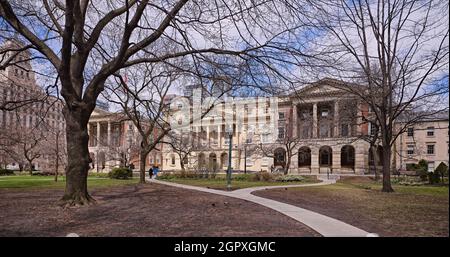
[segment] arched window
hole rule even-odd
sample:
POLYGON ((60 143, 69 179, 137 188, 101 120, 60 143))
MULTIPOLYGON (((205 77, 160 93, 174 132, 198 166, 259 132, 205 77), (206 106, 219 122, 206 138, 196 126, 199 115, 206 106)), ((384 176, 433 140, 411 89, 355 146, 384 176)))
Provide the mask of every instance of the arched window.
POLYGON ((282 148, 276 148, 274 152, 274 166, 285 166, 286 156, 286 151, 282 148))
POLYGON ((341 166, 343 167, 352 168, 353 170, 355 163, 355 150, 353 146, 349 145, 346 145, 341 148, 341 166))
POLYGON ((327 146, 322 146, 319 151, 319 162, 320 166, 331 166, 332 164, 332 151, 331 147, 327 146))
POLYGON ((311 149, 308 147, 302 147, 299 149, 298 156, 299 167, 308 166, 312 165, 311 164, 311 149))

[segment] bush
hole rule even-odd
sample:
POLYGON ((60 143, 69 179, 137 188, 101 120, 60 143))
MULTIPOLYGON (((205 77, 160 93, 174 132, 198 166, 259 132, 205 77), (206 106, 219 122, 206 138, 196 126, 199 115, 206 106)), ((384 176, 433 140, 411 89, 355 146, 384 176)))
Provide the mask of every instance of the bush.
POLYGON ((448 166, 443 162, 441 162, 435 170, 435 173, 438 173, 442 178, 446 176, 448 176, 448 166))
POLYGON ((274 178, 272 174, 268 172, 262 171, 264 172, 258 172, 254 174, 253 179, 255 181, 270 181, 274 180, 274 178))
POLYGON ((92 177, 103 178, 109 178, 109 173, 97 172, 90 172, 89 171, 88 176, 92 177))
POLYGON ((37 172, 33 172, 32 175, 35 176, 54 176, 55 174, 54 172, 44 171, 35 171, 37 172))
POLYGON ((440 181, 440 174, 437 172, 428 172, 428 178, 429 184, 438 184, 440 181))
POLYGON ((3 176, 14 175, 14 172, 12 170, 6 169, 0 169, 0 176, 3 176))
POLYGON ((109 178, 114 179, 128 179, 132 177, 132 170, 128 168, 113 168, 108 174, 109 178))
POLYGON ((294 182, 303 181, 304 179, 303 177, 294 175, 283 175, 278 177, 274 180, 281 182, 294 182))

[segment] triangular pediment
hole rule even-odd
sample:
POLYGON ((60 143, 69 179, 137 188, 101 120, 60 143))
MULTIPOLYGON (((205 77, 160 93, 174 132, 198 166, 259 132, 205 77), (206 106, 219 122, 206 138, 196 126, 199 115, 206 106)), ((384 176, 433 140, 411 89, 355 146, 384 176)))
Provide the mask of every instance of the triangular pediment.
POLYGON ((339 86, 342 86, 343 82, 335 80, 329 79, 324 79, 307 85, 297 90, 295 94, 308 95, 331 95, 345 93, 345 91, 344 90, 339 88, 339 86))

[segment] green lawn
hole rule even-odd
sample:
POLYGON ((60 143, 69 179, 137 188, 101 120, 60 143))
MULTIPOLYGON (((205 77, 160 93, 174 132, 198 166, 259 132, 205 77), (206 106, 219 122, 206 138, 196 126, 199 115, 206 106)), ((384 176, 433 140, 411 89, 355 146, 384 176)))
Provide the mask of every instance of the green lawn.
MULTIPOLYGON (((58 182, 54 182, 54 177, 50 176, 38 176, 20 175, 15 176, 0 176, 0 188, 64 188, 65 184, 65 177, 62 176, 58 177, 58 182)), ((137 178, 126 180, 119 180, 106 178, 88 177, 88 187, 106 187, 120 185, 132 184, 137 182, 137 178)))
MULTIPOLYGON (((227 189, 227 181, 224 176, 219 176, 215 178, 157 178, 164 181, 195 186, 205 187, 214 189, 225 190, 227 189)), ((233 190, 251 187, 265 186, 288 185, 307 183, 314 183, 321 182, 312 177, 306 177, 301 181, 289 182, 267 181, 253 181, 249 179, 232 179, 231 184, 233 190)))
POLYGON ((370 232, 377 233, 383 236, 448 236, 449 208, 449 186, 433 186, 429 185, 411 186, 393 184, 394 193, 381 193, 381 182, 376 182, 366 178, 345 178, 332 185, 298 188, 290 188, 286 190, 269 190, 259 191, 254 194, 264 197, 295 205, 341 220, 370 232))

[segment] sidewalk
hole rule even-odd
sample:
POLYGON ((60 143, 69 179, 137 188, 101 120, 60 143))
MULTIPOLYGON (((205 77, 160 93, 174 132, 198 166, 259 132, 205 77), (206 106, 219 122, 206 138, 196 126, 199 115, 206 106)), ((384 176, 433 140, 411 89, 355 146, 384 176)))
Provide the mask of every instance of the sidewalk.
POLYGON ((303 187, 329 185, 336 182, 333 180, 325 180, 319 183, 298 185, 272 186, 266 186, 240 189, 231 192, 200 187, 180 184, 151 179, 150 182, 187 189, 200 191, 215 194, 241 199, 256 203, 272 209, 292 218, 302 223, 316 231, 322 235, 328 237, 365 237, 370 233, 336 219, 311 211, 299 207, 254 195, 250 193, 259 190, 293 187, 303 187))

